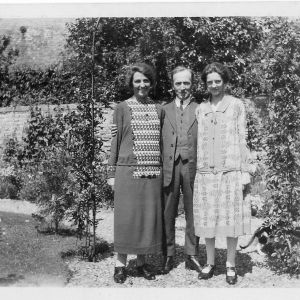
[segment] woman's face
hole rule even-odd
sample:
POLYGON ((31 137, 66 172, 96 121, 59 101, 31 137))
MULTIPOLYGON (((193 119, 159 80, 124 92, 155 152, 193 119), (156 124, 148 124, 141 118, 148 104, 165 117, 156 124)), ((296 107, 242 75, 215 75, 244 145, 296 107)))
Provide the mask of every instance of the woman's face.
POLYGON ((222 78, 221 78, 220 74, 216 73, 217 72, 212 72, 207 75, 207 79, 206 82, 208 91, 212 96, 217 97, 215 96, 220 96, 224 94, 225 85, 222 78))
POLYGON ((151 83, 149 79, 143 74, 139 72, 135 72, 133 76, 132 82, 133 86, 133 90, 134 94, 137 98, 144 98, 148 96, 151 87, 151 83))

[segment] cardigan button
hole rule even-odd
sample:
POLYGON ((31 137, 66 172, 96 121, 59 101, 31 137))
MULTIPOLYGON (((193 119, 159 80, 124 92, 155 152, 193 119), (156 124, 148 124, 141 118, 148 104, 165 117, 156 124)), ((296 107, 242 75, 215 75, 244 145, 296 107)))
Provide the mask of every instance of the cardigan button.
POLYGON ((174 147, 173 143, 172 145, 171 143, 171 147, 174 147))
POLYGON ((172 160, 172 156, 170 156, 169 159, 172 160))

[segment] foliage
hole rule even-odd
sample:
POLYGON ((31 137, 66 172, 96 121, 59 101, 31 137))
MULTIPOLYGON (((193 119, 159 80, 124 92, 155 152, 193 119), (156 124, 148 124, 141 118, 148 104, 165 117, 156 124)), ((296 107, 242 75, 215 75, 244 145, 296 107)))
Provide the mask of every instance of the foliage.
POLYGON ((9 86, 10 86, 9 79, 9 68, 14 62, 14 61, 18 54, 18 50, 8 49, 8 47, 10 43, 10 37, 8 36, 2 36, 0 42, 0 106, 4 106, 8 105, 8 98, 10 97, 9 86))
POLYGON ((277 18, 268 20, 267 25, 269 30, 265 40, 264 47, 268 44, 268 50, 264 54, 265 63, 262 65, 266 83, 265 86, 270 86, 271 90, 268 107, 269 115, 265 125, 267 134, 264 142, 264 146, 266 154, 265 159, 265 164, 267 168, 267 187, 271 195, 269 200, 270 210, 267 214, 276 219, 278 224, 276 232, 275 247, 275 252, 274 256, 278 259, 283 270, 299 274, 300 268, 300 248, 299 243, 293 234, 299 225, 300 217, 300 171, 299 156, 300 102, 299 94, 300 84, 300 40, 299 29, 296 24, 285 19, 280 19, 277 18))
POLYGON ((74 182, 69 174, 69 169, 68 158, 65 152, 60 148, 53 146, 47 148, 45 158, 42 159, 39 164, 27 168, 25 175, 27 180, 24 184, 20 194, 21 198, 29 201, 34 199, 34 202, 39 205, 41 209, 40 214, 46 216, 50 216, 55 225, 55 232, 58 232, 60 222, 66 217, 66 213, 69 208, 71 208, 74 202, 75 195, 72 188, 76 183, 74 182))
POLYGON ((86 101, 78 105, 76 111, 65 113, 58 107, 53 115, 43 115, 39 107, 32 109, 27 131, 24 141, 23 151, 19 158, 20 172, 23 182, 20 194, 20 198, 35 202, 42 207, 41 213, 45 215, 51 215, 58 229, 59 222, 66 217, 70 218, 77 226, 80 237, 86 234, 90 235, 89 228, 93 224, 90 217, 91 210, 112 205, 112 192, 106 181, 106 172, 102 163, 105 157, 101 149, 102 145, 101 137, 92 144, 92 130, 99 126, 101 119, 101 107, 94 107, 95 119, 92 123, 92 107, 90 102, 86 101))
POLYGON ((261 151, 262 149, 262 138, 264 135, 264 130, 263 126, 262 121, 259 115, 259 111, 256 107, 253 102, 248 99, 243 99, 244 101, 246 111, 247 131, 247 142, 248 146, 251 151, 261 151))
POLYGON ((76 99, 76 92, 78 88, 72 81, 72 76, 64 66, 60 67, 56 66, 50 66, 46 69, 37 70, 23 67, 14 68, 9 72, 8 79, 5 89, 5 93, 2 98, 2 102, 3 106, 12 105, 25 105, 48 104, 54 104, 73 103, 76 99))
POLYGON ((18 189, 19 185, 18 178, 15 171, 14 167, 6 165, 7 166, 1 166, 0 171, 0 198, 3 199, 7 198, 10 199, 17 199, 18 197, 18 189))
MULTIPOLYGON (((170 89, 171 85, 168 74, 177 64, 190 66, 198 75, 206 64, 215 60, 225 63, 230 67, 235 78, 233 82, 236 87, 232 89, 233 94, 240 96, 248 92, 248 83, 242 75, 250 64, 249 54, 258 44, 262 35, 262 29, 258 22, 250 18, 100 18, 101 28, 97 32, 96 36, 98 48, 99 64, 96 71, 96 81, 104 83, 97 87, 97 93, 102 101, 120 101, 129 96, 130 91, 126 88, 124 80, 126 74, 127 66, 137 61, 145 61, 154 65, 157 71, 158 83, 155 98, 162 100, 169 100, 171 95, 170 89)), ((80 89, 84 91, 88 75, 91 38, 90 29, 96 24, 96 19, 80 19, 76 20, 73 24, 69 24, 69 30, 68 47, 76 53, 73 59, 73 67, 76 68, 80 83, 80 89)), ((205 93, 197 76, 196 94, 200 101, 205 93)))
POLYGON ((21 152, 20 143, 14 138, 10 138, 5 141, 5 146, 4 148, 0 165, 0 198, 19 199, 19 191, 21 187, 21 182, 20 175, 18 172, 18 158, 21 152))
POLYGON ((63 121, 64 117, 61 112, 59 106, 56 111, 56 115, 54 119, 50 114, 44 116, 40 108, 36 106, 31 108, 29 124, 26 130, 26 134, 24 137, 24 147, 22 155, 20 158, 20 162, 29 163, 35 164, 48 157, 46 152, 47 148, 53 145, 61 143, 65 146, 67 141, 62 139, 65 133, 65 125, 63 121))
MULTIPOLYGON (((232 95, 250 97, 252 92, 252 78, 248 79, 252 65, 251 54, 256 48, 262 36, 262 27, 258 21, 252 18, 237 17, 219 18, 197 18, 100 18, 100 25, 96 32, 96 59, 97 63, 94 69, 96 101, 100 101, 105 104, 112 101, 116 102, 129 98, 131 91, 126 87, 125 80, 128 65, 138 61, 146 61, 156 66, 158 83, 153 97, 162 101, 170 101, 172 94, 169 73, 178 64, 190 66, 196 74, 195 97, 200 102, 206 95, 198 76, 207 63, 217 60, 227 64, 234 75, 231 88, 232 95)), ((49 66, 47 70, 11 69, 6 84, 2 90, 3 95, 2 105, 32 105, 45 103, 52 104, 73 103, 80 99, 85 99, 90 92, 90 80, 92 72, 92 55, 91 51, 92 35, 97 20, 93 18, 81 18, 67 25, 69 33, 67 40, 67 58, 58 66, 49 66)))

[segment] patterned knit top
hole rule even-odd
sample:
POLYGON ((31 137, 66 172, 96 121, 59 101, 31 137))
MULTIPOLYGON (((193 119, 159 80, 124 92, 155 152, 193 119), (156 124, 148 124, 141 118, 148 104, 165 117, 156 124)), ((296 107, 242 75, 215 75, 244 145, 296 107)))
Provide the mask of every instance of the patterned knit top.
POLYGON ((150 99, 142 102, 137 101, 135 98, 131 98, 119 104, 119 109, 123 108, 122 113, 117 111, 115 115, 122 115, 122 117, 117 117, 115 121, 118 127, 117 142, 113 138, 111 156, 109 164, 113 167, 120 165, 134 166, 133 177, 136 178, 154 178, 160 176, 161 172, 160 134, 161 130, 161 122, 157 107, 154 101, 150 99), (118 124, 122 122, 122 125, 118 124))
POLYGON ((132 118, 131 124, 133 132, 133 139, 134 141, 133 152, 137 159, 137 167, 132 176, 136 178, 151 177, 156 177, 160 175, 160 122, 154 101, 148 100, 147 102, 141 103, 134 99, 128 99, 126 101, 131 110, 132 118))

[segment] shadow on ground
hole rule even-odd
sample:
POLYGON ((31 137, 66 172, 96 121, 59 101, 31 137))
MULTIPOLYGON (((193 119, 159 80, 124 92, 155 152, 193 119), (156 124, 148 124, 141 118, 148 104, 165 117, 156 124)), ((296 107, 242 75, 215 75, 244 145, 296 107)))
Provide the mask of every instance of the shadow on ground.
MULTIPOLYGON (((91 262, 94 261, 93 256, 94 249, 92 245, 91 246, 87 246, 81 245, 74 249, 74 248, 66 250, 61 252, 60 255, 62 259, 72 259, 70 258, 78 257, 83 260, 91 262)), ((98 239, 96 243, 95 252, 95 262, 99 262, 100 261, 108 258, 114 255, 114 244, 101 239, 98 239)))
POLYGON ((20 275, 12 274, 10 274, 6 277, 0 277, 0 287, 4 287, 9 286, 14 284, 20 280, 24 279, 24 276, 20 275))
MULTIPOLYGON (((242 253, 238 251, 236 259, 238 272, 240 276, 244 276, 247 273, 252 273, 252 269, 254 264, 249 254, 245 253, 242 253)), ((226 249, 222 249, 216 248, 216 270, 215 275, 224 274, 226 273, 226 261, 227 253, 226 249)), ((154 270, 155 270, 156 274, 160 274, 163 264, 164 259, 162 255, 149 255, 146 262, 153 266, 154 270)), ((181 245, 176 244, 175 268, 181 264, 185 262, 186 256, 184 252, 184 246, 179 246, 181 245)), ((206 250, 205 245, 199 245, 199 261, 202 266, 206 263, 206 250)), ((128 271, 133 277, 135 274, 136 258, 129 261, 128 267, 128 271)))

